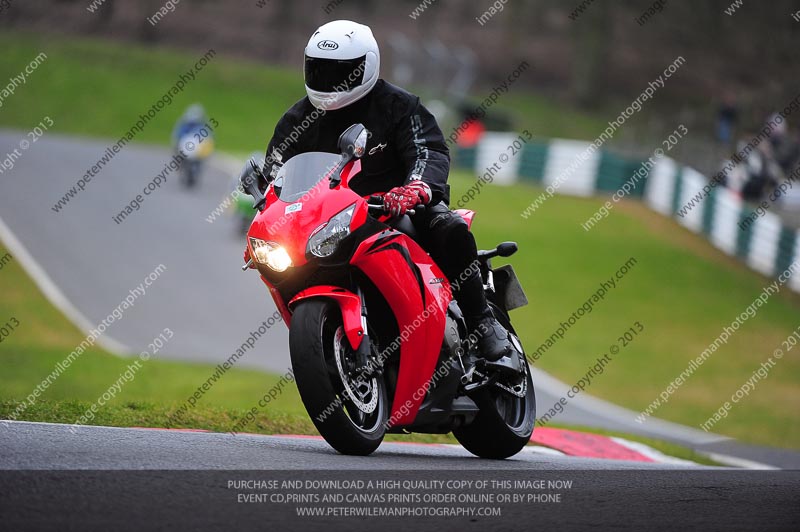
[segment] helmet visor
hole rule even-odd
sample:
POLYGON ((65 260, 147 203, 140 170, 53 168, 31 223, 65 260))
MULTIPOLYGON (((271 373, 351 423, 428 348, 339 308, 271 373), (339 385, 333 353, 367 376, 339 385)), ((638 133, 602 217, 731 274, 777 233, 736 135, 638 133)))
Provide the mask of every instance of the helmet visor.
POLYGON ((365 77, 366 55, 359 58, 346 60, 324 59, 305 56, 305 85, 314 91, 325 92, 343 92, 348 91, 362 84, 365 77))

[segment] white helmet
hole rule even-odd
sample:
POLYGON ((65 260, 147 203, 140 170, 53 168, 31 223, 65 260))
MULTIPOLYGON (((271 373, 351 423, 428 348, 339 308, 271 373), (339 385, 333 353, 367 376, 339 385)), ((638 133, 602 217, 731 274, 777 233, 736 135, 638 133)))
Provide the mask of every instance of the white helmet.
POLYGON ((380 55, 378 45, 369 27, 348 20, 337 20, 325 24, 317 29, 310 39, 305 49, 305 87, 309 99, 316 108, 324 110, 336 110, 351 104, 366 96, 376 83, 379 77, 380 55))
POLYGON ((183 116, 184 120, 190 122, 202 122, 206 121, 206 113, 202 105, 198 103, 196 103, 189 106, 185 112, 183 116))

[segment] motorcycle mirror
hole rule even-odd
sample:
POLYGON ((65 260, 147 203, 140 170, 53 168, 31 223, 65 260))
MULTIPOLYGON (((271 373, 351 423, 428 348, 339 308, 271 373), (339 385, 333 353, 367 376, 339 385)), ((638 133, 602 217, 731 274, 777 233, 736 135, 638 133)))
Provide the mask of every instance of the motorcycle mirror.
POLYGON ((243 190, 254 199, 253 209, 263 210, 266 200, 265 196, 260 192, 259 184, 262 179, 264 183, 268 182, 255 158, 250 158, 245 164, 240 175, 239 180, 243 190))
POLYGON ((483 260, 490 259, 499 256, 504 257, 508 257, 514 254, 519 249, 516 242, 507 241, 500 244, 494 249, 490 250, 478 250, 478 257, 483 260))
POLYGON ((339 163, 331 175, 330 182, 330 188, 335 188, 341 181, 341 173, 346 165, 353 159, 362 157, 365 153, 367 140, 370 134, 363 124, 358 123, 352 125, 341 134, 338 140, 338 146, 342 156, 339 163))
POLYGON ((354 158, 359 158, 363 156, 365 152, 369 133, 363 124, 358 123, 351 126, 341 134, 338 141, 338 145, 340 152, 348 161, 354 158))
POLYGON ((518 246, 516 242, 503 242, 497 246, 496 251, 497 249, 497 255, 501 257, 508 257, 512 255, 517 252, 518 246))

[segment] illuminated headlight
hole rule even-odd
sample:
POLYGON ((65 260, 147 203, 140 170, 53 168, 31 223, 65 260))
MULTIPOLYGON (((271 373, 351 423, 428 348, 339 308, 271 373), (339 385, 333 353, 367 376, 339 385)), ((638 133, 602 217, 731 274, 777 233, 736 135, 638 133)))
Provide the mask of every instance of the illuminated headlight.
POLYGON ((311 236, 308 243, 308 251, 315 256, 322 258, 332 255, 336 250, 338 245, 344 238, 350 234, 350 223, 355 210, 355 204, 354 204, 334 216, 311 236))
POLYGON ((258 264, 265 265, 277 272, 282 272, 292 265, 292 261, 285 249, 281 246, 273 242, 266 242, 262 240, 250 237, 249 239, 251 250, 251 256, 258 264))

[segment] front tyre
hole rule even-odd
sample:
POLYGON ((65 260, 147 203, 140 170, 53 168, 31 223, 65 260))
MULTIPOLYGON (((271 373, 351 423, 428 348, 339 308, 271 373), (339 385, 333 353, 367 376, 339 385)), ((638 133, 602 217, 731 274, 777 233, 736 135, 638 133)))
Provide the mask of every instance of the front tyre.
POLYGON ((296 382, 302 401, 316 428, 326 441, 340 453, 350 455, 369 455, 380 445, 385 434, 388 415, 386 386, 381 376, 359 379, 352 376, 355 365, 354 353, 344 333, 341 314, 337 305, 326 299, 311 299, 297 304, 292 316, 289 338, 290 354, 296 382))
POLYGON ((199 161, 187 160, 182 163, 182 182, 185 188, 192 189, 196 187, 199 170, 199 161))

